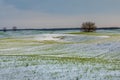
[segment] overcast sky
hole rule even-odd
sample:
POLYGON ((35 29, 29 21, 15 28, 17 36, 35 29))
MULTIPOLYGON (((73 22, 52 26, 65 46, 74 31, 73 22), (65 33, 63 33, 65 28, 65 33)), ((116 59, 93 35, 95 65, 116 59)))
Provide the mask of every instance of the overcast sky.
POLYGON ((116 27, 120 26, 120 0, 0 0, 0 28, 5 27, 10 28, 14 26, 16 26, 19 28, 46 28, 65 27, 80 27, 81 23, 87 21, 91 21, 95 22, 98 27, 111 27, 115 26, 116 27))

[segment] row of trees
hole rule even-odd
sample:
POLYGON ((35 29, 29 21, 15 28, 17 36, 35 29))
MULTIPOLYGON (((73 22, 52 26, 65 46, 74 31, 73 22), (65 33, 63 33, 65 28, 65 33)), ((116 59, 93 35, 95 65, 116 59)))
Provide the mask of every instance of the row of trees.
POLYGON ((81 28, 83 32, 92 32, 96 31, 96 26, 94 22, 83 22, 81 28))

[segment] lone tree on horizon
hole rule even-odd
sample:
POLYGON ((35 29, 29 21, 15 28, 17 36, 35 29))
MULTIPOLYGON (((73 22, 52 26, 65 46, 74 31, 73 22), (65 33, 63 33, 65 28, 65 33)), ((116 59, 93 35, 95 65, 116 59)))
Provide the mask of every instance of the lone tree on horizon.
POLYGON ((3 32, 6 32, 7 30, 7 28, 5 26, 3 29, 3 32))
POLYGON ((83 21, 82 26, 81 28, 83 32, 92 32, 96 31, 96 26, 94 22, 84 22, 83 21))
POLYGON ((16 31, 17 29, 17 27, 15 26, 13 26, 13 31, 16 31))

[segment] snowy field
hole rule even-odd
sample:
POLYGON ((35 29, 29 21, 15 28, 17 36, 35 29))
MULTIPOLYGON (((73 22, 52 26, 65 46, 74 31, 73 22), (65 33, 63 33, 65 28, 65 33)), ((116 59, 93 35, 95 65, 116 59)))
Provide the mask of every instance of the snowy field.
POLYGON ((87 33, 79 32, 79 30, 73 30, 53 31, 38 31, 34 30, 24 31, 12 31, 4 32, 0 31, 0 80, 120 80, 120 29, 116 29, 118 30, 99 30, 95 33, 87 33))

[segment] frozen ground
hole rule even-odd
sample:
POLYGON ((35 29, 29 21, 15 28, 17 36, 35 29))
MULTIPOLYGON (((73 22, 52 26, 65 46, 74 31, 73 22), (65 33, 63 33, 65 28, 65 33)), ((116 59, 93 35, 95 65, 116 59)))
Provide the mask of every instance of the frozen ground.
POLYGON ((5 32, 0 32, 0 80, 120 80, 120 30, 111 30, 103 31, 105 30, 100 30, 95 33, 79 33, 79 31, 71 31, 67 30, 67 31, 20 31, 13 32, 11 31, 4 33, 5 32))

